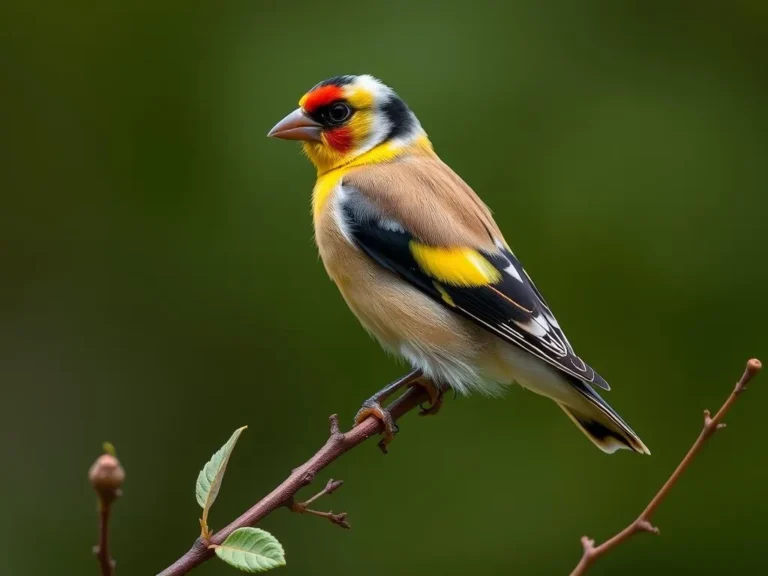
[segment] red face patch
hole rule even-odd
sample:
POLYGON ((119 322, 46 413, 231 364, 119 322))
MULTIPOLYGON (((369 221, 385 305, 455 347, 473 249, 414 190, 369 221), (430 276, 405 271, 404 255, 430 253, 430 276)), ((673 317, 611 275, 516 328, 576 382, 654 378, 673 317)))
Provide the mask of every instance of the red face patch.
POLYGON ((307 94, 303 103, 303 107, 307 112, 311 113, 321 107, 332 103, 343 98, 343 93, 342 88, 334 85, 329 85, 325 86, 322 86, 314 90, 307 94))
POLYGON ((325 132, 325 137, 328 144, 330 146, 340 153, 346 153, 352 148, 353 144, 352 134, 350 129, 345 127, 342 127, 331 130, 325 132))

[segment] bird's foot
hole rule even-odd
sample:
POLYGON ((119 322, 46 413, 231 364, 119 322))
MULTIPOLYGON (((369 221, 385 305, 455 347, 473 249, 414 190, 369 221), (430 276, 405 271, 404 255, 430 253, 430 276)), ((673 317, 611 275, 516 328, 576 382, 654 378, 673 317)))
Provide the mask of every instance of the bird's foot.
POLYGON ((381 421, 383 425, 382 440, 377 444, 384 454, 388 452, 387 448, 394 438, 399 429, 389 411, 381 406, 378 400, 372 398, 365 401, 356 415, 354 420, 355 425, 359 424, 369 417, 372 416, 381 421))
POLYGON ((444 400, 445 389, 430 382, 421 380, 414 384, 427 392, 430 397, 430 402, 429 406, 421 405, 419 415, 421 416, 436 415, 440 410, 443 404, 444 400))

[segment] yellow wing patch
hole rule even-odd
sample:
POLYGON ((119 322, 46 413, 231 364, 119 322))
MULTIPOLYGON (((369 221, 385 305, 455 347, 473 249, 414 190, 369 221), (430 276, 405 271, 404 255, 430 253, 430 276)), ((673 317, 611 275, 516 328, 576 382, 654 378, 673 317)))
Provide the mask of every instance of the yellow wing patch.
POLYGON ((450 285, 466 287, 477 287, 495 283, 502 279, 501 273, 477 251, 469 248, 449 248, 429 246, 412 240, 409 245, 411 253, 423 272, 440 281, 450 285))

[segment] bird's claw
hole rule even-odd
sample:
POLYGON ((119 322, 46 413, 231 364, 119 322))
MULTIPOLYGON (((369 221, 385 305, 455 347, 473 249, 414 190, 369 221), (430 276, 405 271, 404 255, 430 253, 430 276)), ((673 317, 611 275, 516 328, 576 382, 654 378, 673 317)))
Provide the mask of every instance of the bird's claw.
POLYGON ((440 410, 444 401, 444 391, 440 388, 431 383, 429 384, 417 384, 421 387, 430 395, 430 403, 427 407, 425 404, 420 404, 420 410, 419 415, 421 416, 436 415, 440 410))
POLYGON ((356 426, 372 415, 383 423, 382 439, 379 443, 379 448, 386 454, 388 445, 394 438, 399 429, 390 412, 382 407, 379 402, 371 399, 365 401, 355 417, 354 422, 356 426))

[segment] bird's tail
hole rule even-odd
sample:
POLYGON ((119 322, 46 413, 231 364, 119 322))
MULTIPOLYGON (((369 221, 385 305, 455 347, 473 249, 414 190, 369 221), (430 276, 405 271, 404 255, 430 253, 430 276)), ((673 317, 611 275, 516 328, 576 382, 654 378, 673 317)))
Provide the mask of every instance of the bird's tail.
POLYGON ((582 398, 583 402, 564 404, 558 401, 558 404, 569 417, 600 450, 607 453, 612 453, 620 449, 627 449, 644 454, 650 454, 649 450, 637 435, 605 401, 585 383, 573 380, 572 384, 582 398))

